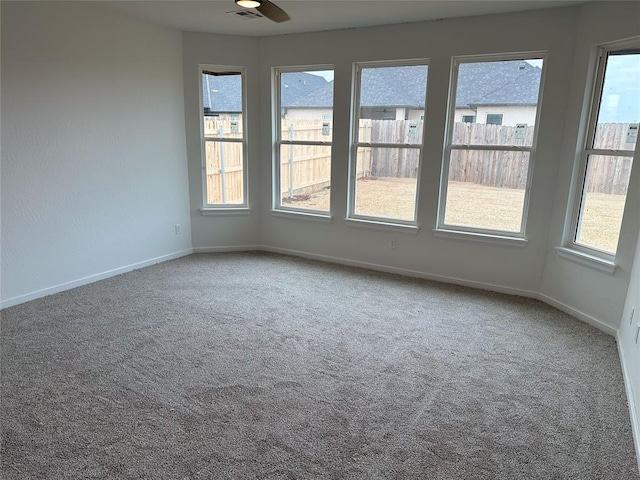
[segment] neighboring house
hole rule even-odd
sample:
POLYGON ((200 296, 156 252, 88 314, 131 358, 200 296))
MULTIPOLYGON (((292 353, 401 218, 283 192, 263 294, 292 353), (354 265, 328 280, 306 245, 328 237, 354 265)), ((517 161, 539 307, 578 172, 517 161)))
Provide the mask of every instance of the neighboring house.
MULTIPOLYGON (((424 87, 427 70, 427 66, 368 68, 362 71, 363 87, 361 94, 361 104, 363 108, 360 118, 402 120, 419 120, 423 114, 425 97, 424 87)), ((329 82, 324 87, 292 102, 288 105, 283 105, 284 111, 284 118, 290 119, 305 118, 318 118, 318 114, 330 115, 333 101, 333 82, 329 82)))
MULTIPOLYGON (((203 74, 202 85, 204 114, 210 116, 219 116, 225 114, 232 116, 241 114, 242 108, 242 97, 241 78, 239 74, 232 75, 216 74, 203 74)), ((323 77, 303 72, 284 72, 282 76, 282 96, 281 100, 283 107, 290 105, 300 98, 325 87, 328 83, 323 77)))
MULTIPOLYGON (((455 115, 455 122, 485 123, 511 125, 518 123, 533 124, 535 120, 537 99, 539 91, 541 69, 524 61, 488 62, 461 64, 459 71, 455 115)), ((368 68, 363 70, 361 98, 361 118, 377 119, 420 120, 424 112, 425 97, 423 87, 427 70, 425 66, 405 67, 368 68)), ((321 88, 288 104, 283 103, 283 118, 318 118, 319 114, 331 114, 333 85, 331 81, 321 88)))
POLYGON ((223 114, 238 115, 242 112, 242 98, 241 75, 237 74, 227 75, 211 73, 203 73, 202 78, 202 102, 205 116, 218 116, 223 114))
POLYGON ((511 125, 518 123, 525 123, 530 125, 535 123, 536 108, 539 92, 541 69, 524 61, 464 63, 459 67, 455 122, 468 122, 511 125))

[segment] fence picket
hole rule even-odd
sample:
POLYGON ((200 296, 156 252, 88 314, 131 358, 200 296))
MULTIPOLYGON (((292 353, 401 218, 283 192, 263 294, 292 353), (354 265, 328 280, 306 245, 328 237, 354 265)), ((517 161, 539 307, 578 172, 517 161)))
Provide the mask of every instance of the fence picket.
MULTIPOLYGON (((529 157, 523 152, 465 150, 455 149, 451 151, 449 180, 506 188, 522 189, 526 187, 529 157)), ((419 160, 418 149, 376 148, 359 148, 356 163, 356 176, 416 178, 419 160)), ((298 150, 293 163, 294 195, 313 193, 330 185, 331 158, 326 146, 304 146, 298 150)), ((617 157, 593 156, 590 160, 590 173, 587 180, 587 191, 614 194, 626 194, 633 157, 617 157)), ((453 143, 463 145, 475 144, 494 145, 532 145, 534 126, 527 127, 525 139, 515 139, 515 127, 466 123, 455 123, 453 134, 453 143)), ((417 124, 418 131, 422 132, 422 123, 414 120, 372 120, 362 119, 359 126, 359 139, 364 142, 397 143, 409 143, 409 126, 417 124)), ((242 143, 225 143, 226 200, 230 203, 240 202, 243 196, 242 143)), ((213 204, 222 202, 219 148, 213 142, 206 142, 206 161, 208 201, 213 204)), ((628 149, 629 145, 625 144, 628 124, 599 124, 594 145, 599 148, 616 149, 628 149)), ((331 140, 326 135, 322 135, 322 120, 283 120, 283 133, 287 139, 289 123, 295 123, 295 139, 313 141, 331 140)), ((206 117, 205 122, 205 135, 214 137, 221 127, 226 138, 242 138, 242 133, 231 133, 231 121, 241 126, 242 121, 206 117)), ((286 198, 289 194, 288 147, 283 147, 281 163, 281 177, 282 195, 286 198)))

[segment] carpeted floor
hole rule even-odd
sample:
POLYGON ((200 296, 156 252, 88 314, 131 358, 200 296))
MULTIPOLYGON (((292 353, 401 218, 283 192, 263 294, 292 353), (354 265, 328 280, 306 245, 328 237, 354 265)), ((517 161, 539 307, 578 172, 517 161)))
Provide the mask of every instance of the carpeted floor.
POLYGON ((156 479, 601 479, 639 479, 615 339, 538 301, 265 253, 191 255, 2 311, 2 478, 9 479, 151 478, 156 479))

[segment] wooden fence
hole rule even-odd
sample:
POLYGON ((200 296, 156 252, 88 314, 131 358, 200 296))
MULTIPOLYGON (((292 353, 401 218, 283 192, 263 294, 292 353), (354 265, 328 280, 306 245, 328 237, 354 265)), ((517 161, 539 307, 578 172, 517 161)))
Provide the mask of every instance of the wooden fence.
MULTIPOLYGON (((529 152, 522 152, 466 150, 452 149, 449 180, 507 188, 525 189, 528 171, 529 152)), ((283 145, 281 149, 281 198, 315 193, 330 185, 331 159, 331 146, 283 145)), ((206 141, 206 152, 208 203, 238 203, 242 201, 242 143, 206 141)), ((380 177, 413 178, 417 176, 419 161, 419 149, 405 148, 361 148, 358 152, 356 172, 358 177, 380 177)), ((529 127, 516 139, 516 127, 481 124, 455 123, 453 135, 453 144, 516 145, 531 145, 533 140, 533 126, 529 127)), ((632 157, 595 157, 590 158, 590 165, 587 186, 589 192, 625 194, 631 169, 632 157)), ((406 120, 360 120, 359 139, 364 142, 416 143, 421 141, 423 122, 406 120)), ((324 120, 290 120, 282 119, 283 139, 292 138, 303 141, 331 141, 331 132, 324 120)), ((599 148, 628 149, 629 145, 625 143, 628 124, 604 124, 598 129, 595 145, 599 148)), ((205 135, 229 138, 241 138, 242 121, 207 117, 205 121, 205 135)))
MULTIPOLYGON (((242 143, 230 142, 218 142, 214 140, 205 140, 205 164, 207 187, 207 204, 237 204, 243 202, 243 166, 242 143)), ((233 118, 205 117, 204 122, 204 137, 233 138, 242 138, 242 120, 233 118)))

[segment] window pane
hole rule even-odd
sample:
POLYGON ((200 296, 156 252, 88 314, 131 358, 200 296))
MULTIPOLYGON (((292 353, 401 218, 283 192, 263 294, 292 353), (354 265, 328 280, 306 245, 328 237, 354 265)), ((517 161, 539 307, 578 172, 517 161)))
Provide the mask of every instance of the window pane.
POLYGON ((543 59, 529 59, 489 62, 477 62, 461 63, 458 68, 458 74, 456 90, 455 121, 452 144, 486 145, 531 146, 533 142, 533 137, 539 93, 543 59), (470 117, 475 117, 475 123, 468 122, 470 117))
POLYGON ((314 145, 291 145, 281 144, 280 166, 281 206, 327 212, 330 210, 331 147, 314 145))
POLYGON ((487 230, 511 232, 521 232, 525 192, 528 172, 529 152, 522 152, 467 150, 451 150, 444 224, 487 230))
POLYGON ((412 65, 407 66, 369 67, 362 68, 361 73, 359 116, 359 142, 417 144, 422 144, 423 120, 425 106, 428 65, 412 65))
POLYGON ((243 126, 242 113, 243 109, 242 100, 242 73, 226 73, 222 74, 208 73, 202 73, 204 135, 225 138, 242 138, 243 126))
POLYGON ((503 114, 487 114, 486 117, 486 124, 489 125, 502 125, 503 119, 503 114))
POLYGON ((415 221, 415 214, 417 179, 419 156, 420 152, 418 148, 373 148, 363 147, 358 149, 356 169, 355 203, 354 213, 357 215, 411 221, 415 221))
POLYGON ((632 157, 590 155, 588 159, 582 201, 576 238, 576 243, 611 253, 615 253, 618 241, 632 164, 632 157))
POLYGON ((638 133, 638 125, 640 121, 640 53, 631 54, 612 54, 608 56, 594 142, 594 148, 603 149, 634 150, 638 133))
POLYGON ((314 141, 331 142, 332 138, 333 118, 333 71, 328 69, 323 71, 289 72, 282 72, 280 76, 281 128, 281 140, 314 141))
POLYGON ((242 204, 244 199, 243 192, 243 147, 242 143, 233 142, 205 141, 205 151, 207 204, 242 204))
POLYGON ((204 115, 204 133, 205 137, 232 138, 242 138, 243 134, 242 114, 233 114, 231 115, 210 116, 204 115))

